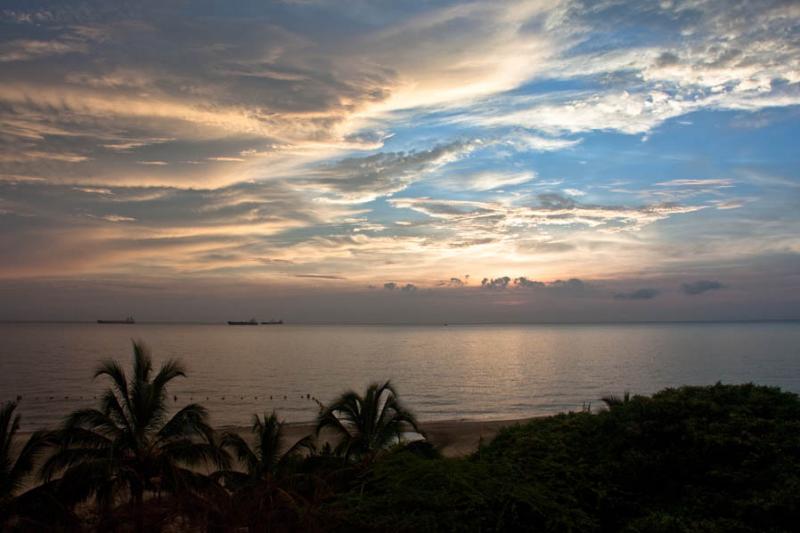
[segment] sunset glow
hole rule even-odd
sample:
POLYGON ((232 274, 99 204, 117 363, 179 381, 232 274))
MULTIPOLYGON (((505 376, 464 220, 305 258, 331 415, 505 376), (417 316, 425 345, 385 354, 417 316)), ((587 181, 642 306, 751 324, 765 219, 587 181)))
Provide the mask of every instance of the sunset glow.
POLYGON ((481 322, 758 319, 800 318, 800 6, 795 2, 584 2, 566 1, 384 2, 165 3, 139 7, 77 2, 4 2, 0 18, 0 319, 94 319, 101 313, 151 320, 221 320, 232 317, 277 316, 300 322, 481 322))

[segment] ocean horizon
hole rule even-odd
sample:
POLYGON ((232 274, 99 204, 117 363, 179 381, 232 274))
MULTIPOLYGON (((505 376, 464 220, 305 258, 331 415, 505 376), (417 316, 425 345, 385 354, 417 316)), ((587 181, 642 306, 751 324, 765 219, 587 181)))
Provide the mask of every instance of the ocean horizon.
POLYGON ((424 421, 512 419, 599 407, 601 397, 616 393, 650 394, 664 388, 685 385, 754 382, 800 393, 800 323, 792 320, 777 321, 544 324, 395 325, 377 324, 288 324, 272 327, 239 327, 220 324, 135 323, 131 324, 0 322, 0 333, 6 341, 0 348, 0 401, 19 399, 24 431, 55 426, 73 409, 92 405, 104 382, 92 379, 92 370, 101 359, 113 358, 125 363, 131 358, 131 339, 143 340, 151 349, 156 363, 171 357, 181 358, 188 368, 188 377, 171 384, 169 404, 172 410, 197 401, 209 409, 214 425, 248 425, 253 414, 275 411, 290 423, 313 421, 320 406, 348 388, 358 390, 371 382, 391 379, 407 405, 424 421))

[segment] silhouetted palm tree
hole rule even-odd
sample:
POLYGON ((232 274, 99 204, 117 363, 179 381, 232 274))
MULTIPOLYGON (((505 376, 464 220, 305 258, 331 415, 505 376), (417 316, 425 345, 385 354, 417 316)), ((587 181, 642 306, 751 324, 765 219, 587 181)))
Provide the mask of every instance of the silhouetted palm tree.
POLYGON ((292 488, 292 477, 288 467, 291 460, 298 457, 303 450, 310 450, 314 447, 310 435, 299 440, 286 450, 283 424, 274 412, 270 415, 261 417, 254 414, 251 431, 254 438, 253 448, 240 434, 227 432, 222 438, 221 445, 237 459, 245 471, 225 470, 216 473, 215 477, 222 480, 227 488, 231 491, 235 514, 250 526, 270 530, 273 522, 290 520, 295 515, 302 499, 292 488))
POLYGON ((20 443, 15 443, 15 438, 20 426, 20 415, 14 413, 17 406, 16 402, 6 402, 0 408, 0 530, 13 513, 17 511, 16 506, 18 497, 25 487, 25 483, 33 470, 37 459, 47 445, 46 433, 40 431, 33 433, 21 447, 16 450, 20 443))
POLYGON ((352 390, 343 394, 321 412, 317 419, 317 435, 324 429, 328 428, 336 434, 339 440, 336 450, 347 458, 370 459, 378 452, 400 442, 404 432, 412 430, 421 434, 415 416, 401 404, 392 385, 388 381, 383 384, 375 383, 371 384, 363 397, 352 390))
POLYGON ((58 449, 42 468, 42 477, 47 481, 60 473, 59 492, 77 502, 94 497, 106 517, 114 504, 127 500, 132 508, 137 531, 144 530, 144 499, 147 494, 175 493, 202 488, 206 480, 189 468, 212 464, 220 468, 227 468, 228 457, 214 442, 212 428, 208 425, 206 409, 197 404, 190 404, 168 418, 166 396, 166 387, 173 379, 186 376, 183 365, 177 360, 166 360, 154 376, 151 356, 144 344, 133 341, 133 371, 130 379, 116 361, 108 360, 101 363, 95 372, 95 377, 106 376, 112 384, 101 397, 99 408, 81 409, 68 416, 57 435, 58 449))
POLYGON ((255 414, 251 430, 255 438, 255 449, 251 447, 239 434, 229 432, 224 435, 221 442, 222 447, 230 450, 245 468, 247 473, 228 471, 233 477, 225 478, 237 484, 245 484, 266 479, 279 473, 289 460, 305 449, 310 449, 313 441, 310 436, 303 438, 284 451, 284 440, 283 422, 279 420, 275 412, 270 415, 261 417, 255 414))

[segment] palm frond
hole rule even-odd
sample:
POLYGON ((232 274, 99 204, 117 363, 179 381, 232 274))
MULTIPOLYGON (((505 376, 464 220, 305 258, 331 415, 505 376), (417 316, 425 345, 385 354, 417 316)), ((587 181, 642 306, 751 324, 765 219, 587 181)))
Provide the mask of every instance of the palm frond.
POLYGON ((419 427, 414 414, 400 403, 395 390, 390 381, 380 383, 373 383, 368 386, 363 397, 352 391, 344 393, 325 409, 317 418, 317 435, 322 429, 329 428, 339 435, 337 450, 344 453, 346 457, 370 455, 399 441, 405 429, 409 428, 419 432, 419 427))
POLYGON ((250 476, 257 476, 260 469, 260 461, 257 455, 242 437, 235 433, 228 432, 223 435, 221 442, 222 447, 233 451, 235 457, 245 468, 250 476))
POLYGON ((157 391, 162 391, 169 382, 178 377, 186 377, 186 371, 184 366, 181 361, 175 359, 171 359, 164 362, 161 366, 158 373, 153 380, 153 386, 157 391))
POLYGON ((50 443, 49 437, 49 433, 42 431, 37 431, 30 436, 18 454, 16 460, 8 473, 7 482, 13 493, 22 488, 27 477, 33 470, 36 463, 50 443))
POLYGON ((10 445, 15 434, 19 427, 19 415, 14 416, 14 412, 17 406, 17 402, 5 402, 0 409, 0 448, 4 452, 10 451, 10 445))
POLYGON ((206 408, 195 402, 184 407, 172 416, 170 420, 165 423, 157 433, 157 437, 162 440, 178 437, 207 434, 210 429, 208 422, 208 412, 206 408))
POLYGON ((64 476, 71 475, 71 472, 85 464, 96 463, 104 461, 111 461, 108 450, 93 448, 65 448, 57 451, 46 460, 39 470, 39 476, 42 481, 48 482, 55 478, 56 475, 63 472, 64 476))
POLYGON ((160 456, 162 465, 177 463, 192 467, 201 466, 214 466, 220 468, 225 468, 229 466, 229 459, 226 453, 218 446, 212 442, 197 442, 188 438, 184 438, 171 441, 160 446, 160 456))
POLYGON ((315 441, 311 434, 300 439, 296 442, 287 450, 282 454, 278 462, 277 466, 281 466, 287 462, 287 461, 304 453, 311 453, 315 448, 315 441))
POLYGON ((107 376, 111 381, 114 389, 123 403, 126 410, 130 417, 133 417, 133 411, 127 377, 124 371, 118 362, 109 359, 100 362, 94 373, 94 378, 102 376, 107 376))
POLYGON ((150 374, 152 370, 152 358, 149 349, 145 343, 140 340, 133 340, 132 342, 134 355, 133 364, 133 381, 144 383, 150 381, 150 374))

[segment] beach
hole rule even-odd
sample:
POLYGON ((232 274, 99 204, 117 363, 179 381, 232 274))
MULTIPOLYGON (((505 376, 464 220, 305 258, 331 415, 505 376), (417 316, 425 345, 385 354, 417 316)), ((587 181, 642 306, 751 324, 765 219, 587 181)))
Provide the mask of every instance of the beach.
MULTIPOLYGON (((449 420, 420 422, 420 428, 428 440, 446 457, 464 457, 476 451, 479 443, 490 441, 503 428, 528 421, 533 418, 522 418, 518 419, 498 420, 449 420)), ((315 425, 311 423, 288 423, 283 426, 284 434, 284 445, 288 448, 302 438, 315 433, 315 425)), ((229 431, 237 433, 246 439, 252 438, 249 427, 235 426, 221 427, 220 432, 229 431)), ((328 443, 335 445, 334 435, 327 431, 323 431, 317 441, 320 446, 328 443)))

